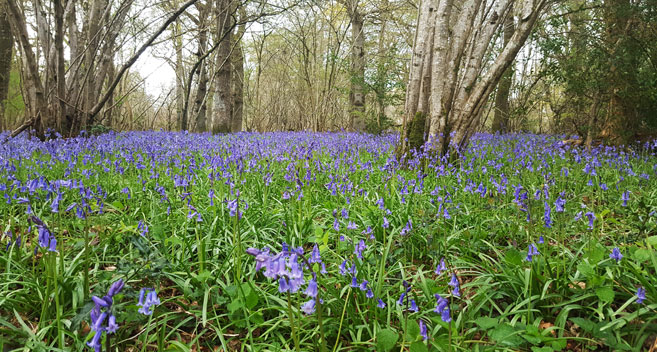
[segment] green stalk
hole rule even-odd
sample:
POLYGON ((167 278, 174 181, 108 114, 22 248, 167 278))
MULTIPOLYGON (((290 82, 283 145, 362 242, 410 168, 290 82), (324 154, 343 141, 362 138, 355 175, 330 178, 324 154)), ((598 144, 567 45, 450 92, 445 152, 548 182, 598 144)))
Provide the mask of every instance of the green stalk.
POLYGON ((52 263, 51 262, 52 277, 54 285, 54 293, 56 313, 57 335, 59 347, 62 351, 64 347, 64 339, 61 322, 61 311, 58 288, 56 261, 57 258, 55 253, 51 253, 50 255, 52 263))
POLYGON ((291 300, 291 295, 289 291, 288 291, 287 295, 288 309, 288 313, 290 321, 290 325, 293 338, 295 345, 295 350, 298 352, 300 351, 299 344, 299 339, 295 328, 294 317, 294 313, 292 309, 291 300))
POLYGON ((334 352, 337 350, 338 344, 340 339, 339 338, 340 336, 346 310, 348 304, 351 291, 351 287, 349 287, 348 290, 343 308, 342 314, 341 315, 339 327, 333 351, 334 352))

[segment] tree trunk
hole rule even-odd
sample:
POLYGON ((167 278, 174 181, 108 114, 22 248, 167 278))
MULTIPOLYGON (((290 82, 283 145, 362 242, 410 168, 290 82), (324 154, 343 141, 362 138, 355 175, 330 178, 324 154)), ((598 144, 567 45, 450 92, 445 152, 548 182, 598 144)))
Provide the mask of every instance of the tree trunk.
POLYGON ((233 85, 232 90, 232 101, 231 128, 231 132, 241 132, 243 127, 244 75, 244 53, 242 47, 242 41, 245 31, 245 27, 246 11, 245 6, 240 6, 239 11, 239 20, 240 24, 237 28, 237 32, 234 39, 235 45, 231 57, 232 70, 231 71, 232 76, 231 79, 233 85))
POLYGON ((7 18, 9 14, 4 11, 4 3, 0 3, 0 9, 3 10, 0 14, 0 128, 3 130, 7 128, 9 124, 5 120, 4 111, 5 113, 5 102, 8 97, 9 84, 10 80, 13 48, 14 41, 9 22, 7 18))
MULTIPOLYGON (((192 110, 196 128, 195 129, 196 132, 203 132, 207 131, 206 117, 207 105, 207 85, 208 87, 207 59, 203 59, 200 66, 197 88, 194 98, 194 104, 192 110)), ((200 58, 205 55, 207 48, 208 35, 207 24, 207 20, 213 3, 209 1, 204 4, 196 6, 199 10, 198 25, 199 30, 197 55, 200 58)))
MULTIPOLYGON (((493 122, 491 131, 504 133, 509 132, 509 115, 510 111, 509 104, 509 95, 514 71, 512 65, 504 73, 498 85, 497 92, 495 98, 495 105, 493 122)), ((507 14, 504 24, 504 46, 507 46, 514 32, 514 22, 511 8, 511 13, 507 14)))
POLYGON ((397 152, 398 156, 404 155, 407 150, 407 142, 406 138, 409 125, 415 116, 418 109, 422 88, 423 68, 426 58, 426 53, 430 52, 430 46, 426 44, 428 40, 433 38, 433 25, 434 21, 431 15, 435 5, 432 0, 423 0, 418 11, 418 22, 409 72, 409 76, 406 91, 400 146, 397 152))
POLYGON ((358 8, 358 0, 351 0, 349 12, 351 17, 352 46, 351 53, 352 60, 351 63, 351 90, 349 98, 350 100, 350 121, 349 126, 352 131, 362 131, 365 127, 365 97, 364 93, 365 77, 364 36, 363 28, 364 22, 363 17, 358 8))
POLYGON ((216 40, 220 40, 216 55, 216 79, 213 114, 213 133, 227 133, 231 131, 231 67, 230 63, 232 35, 232 31, 231 0, 217 0, 217 4, 216 9, 217 13, 216 34, 216 40))

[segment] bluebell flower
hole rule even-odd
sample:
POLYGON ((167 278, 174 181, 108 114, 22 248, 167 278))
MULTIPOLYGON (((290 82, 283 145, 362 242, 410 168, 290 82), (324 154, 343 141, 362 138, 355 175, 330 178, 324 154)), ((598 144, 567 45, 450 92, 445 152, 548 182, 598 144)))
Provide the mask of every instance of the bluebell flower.
POLYGON ((449 283, 447 284, 453 288, 452 293, 455 296, 460 297, 460 288, 458 280, 455 274, 452 274, 452 276, 449 283))
POLYGON ((559 213, 562 212, 564 212, 565 208, 566 200, 560 196, 556 199, 555 204, 555 211, 559 213))
POLYGON ((592 212, 587 212, 585 215, 587 216, 589 223, 588 227, 590 231, 591 230, 594 228, 594 221, 596 218, 595 214, 592 212))
POLYGON ((385 301, 384 303, 381 299, 382 298, 378 298, 378 302, 377 307, 382 308, 382 309, 386 307, 385 301))
POLYGON ((618 263, 623 257, 618 247, 614 247, 611 254, 609 256, 610 258, 616 260, 618 263))
POLYGON ((346 268, 347 262, 346 258, 339 267, 339 273, 344 276, 347 272, 346 268))
POLYGON ((119 326, 116 323, 116 318, 114 315, 110 315, 109 319, 108 320, 108 325, 106 330, 108 334, 112 334, 116 332, 117 331, 119 326))
POLYGON ((448 300, 444 298, 438 294, 434 294, 437 300, 435 309, 434 307, 434 312, 441 314, 441 318, 444 322, 449 323, 451 320, 449 304, 448 300))
POLYGON ((308 315, 313 314, 315 310, 315 299, 312 299, 302 304, 301 309, 301 311, 308 315))
POLYGON ((419 310, 417 305, 414 299, 411 299, 410 304, 410 311, 414 312, 418 312, 418 310, 419 310))
POLYGON ((279 279, 279 289, 278 289, 280 293, 284 293, 289 291, 290 287, 287 280, 284 276, 281 276, 279 279))
POLYGON ((406 295, 406 292, 403 292, 400 296, 399 300, 397 302, 398 305, 403 305, 404 303, 404 299, 406 295))
POLYGON ((629 191, 625 190, 627 191, 623 192, 621 198, 623 202, 622 206, 625 207, 627 206, 627 202, 629 201, 629 191))
POLYGON ((544 238, 541 234, 541 236, 539 236, 538 242, 539 244, 543 244, 544 242, 544 238))
POLYGON ((533 256, 539 255, 541 253, 539 253, 537 248, 534 244, 530 244, 528 248, 528 252, 526 258, 524 259, 532 263, 533 256))
POLYGON ((553 221, 552 223, 551 214, 551 209, 546 200, 544 203, 544 226, 547 228, 551 228, 553 221))
POLYGON ((145 315, 151 315, 154 310, 154 306, 159 305, 160 301, 154 289, 141 288, 140 293, 139 301, 137 305, 141 307, 138 312, 145 315))
POLYGON ((383 223, 382 227, 385 229, 387 229, 390 225, 388 220, 384 215, 383 219, 383 223))
POLYGON ((419 321, 420 333, 420 334, 425 342, 428 339, 427 328, 423 320, 420 319, 419 321))
POLYGON ((373 298, 374 296, 374 295, 373 291, 369 288, 368 288, 366 293, 366 297, 369 299, 373 298))
POLYGON ((308 260, 309 263, 321 263, 321 257, 319 249, 317 244, 315 244, 312 251, 311 252, 310 258, 308 260))
POLYGON ((307 296, 311 297, 316 298, 316 297, 318 293, 318 286, 315 278, 311 278, 313 279, 309 280, 307 288, 305 292, 303 293, 307 296))
POLYGON ((362 253, 367 247, 367 246, 364 241, 365 240, 360 240, 358 244, 355 246, 354 251, 354 255, 355 253, 358 259, 363 259, 362 254, 362 253))
POLYGON ((368 288, 368 280, 363 280, 359 286, 360 290, 362 291, 366 291, 368 288))
POLYGON ((360 287, 359 286, 357 279, 354 275, 352 278, 351 285, 351 287, 356 288, 360 287))
POLYGON ((636 294, 637 298, 636 302, 640 304, 644 303, 643 302, 646 298, 646 292, 644 288, 643 287, 639 287, 637 288, 637 292, 636 294))
POLYGON ((442 272, 447 270, 445 263, 444 258, 441 258, 440 262, 439 263, 436 268, 435 272, 437 275, 441 275, 442 272))

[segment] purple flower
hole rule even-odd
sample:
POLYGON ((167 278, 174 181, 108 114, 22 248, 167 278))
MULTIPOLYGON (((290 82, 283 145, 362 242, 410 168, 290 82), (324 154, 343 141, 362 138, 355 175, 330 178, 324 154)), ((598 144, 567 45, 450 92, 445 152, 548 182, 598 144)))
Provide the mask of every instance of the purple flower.
POLYGON ((373 298, 374 296, 374 295, 373 291, 369 288, 368 288, 366 293, 366 297, 369 299, 373 298))
POLYGON ((420 335, 422 336, 424 341, 426 341, 428 339, 427 328, 423 320, 420 319, 419 322, 420 331, 420 335))
POLYGON ((441 258, 440 262, 439 263, 436 268, 435 272, 437 275, 441 275, 442 272, 447 270, 445 263, 444 258, 441 258))
POLYGON ((279 292, 282 293, 288 292, 290 290, 290 286, 288 283, 287 279, 283 276, 282 275, 279 279, 279 292))
POLYGON ((616 260, 618 264, 623 257, 618 247, 614 247, 611 254, 608 256, 612 259, 616 260))
POLYGON ((315 299, 312 299, 302 304, 301 308, 302 312, 303 312, 308 315, 313 314, 315 310, 315 299))
POLYGON ((151 315, 154 310, 154 306, 159 305, 160 301, 154 289, 150 289, 142 288, 140 291, 139 301, 137 305, 141 307, 138 312, 145 315, 151 315))
POLYGON ((354 222, 350 221, 349 221, 347 225, 347 229, 350 230, 354 230, 358 229, 358 227, 354 222))
POLYGON ((547 228, 551 228, 553 223, 551 217, 551 209, 546 200, 544 203, 544 226, 547 228))
POLYGON ((640 304, 644 303, 643 302, 646 298, 646 292, 644 288, 643 287, 639 287, 637 288, 637 292, 636 294, 637 298, 636 302, 640 304))
POLYGON ((321 263, 321 258, 319 249, 317 244, 315 244, 311 253, 310 257, 308 261, 310 263, 321 263))
POLYGON ((312 278, 308 283, 308 285, 306 291, 305 290, 304 294, 309 297, 316 298, 316 297, 318 293, 318 286, 315 278, 312 278))
POLYGON ((378 298, 378 302, 377 307, 382 308, 382 309, 386 307, 385 301, 384 303, 381 299, 382 298, 378 298))
POLYGON ((627 202, 629 201, 629 191, 626 190, 626 191, 622 193, 622 197, 621 198, 623 202, 622 206, 625 207, 627 206, 627 202))
POLYGON ((460 297, 460 288, 458 280, 455 274, 452 274, 452 276, 449 283, 447 284, 453 288, 452 293, 455 296, 460 297))
POLYGON ((397 302, 398 305, 403 305, 404 303, 404 299, 406 295, 406 292, 403 292, 400 296, 399 300, 397 302))
POLYGON ((110 315, 109 319, 108 320, 108 325, 106 330, 108 334, 112 334, 116 332, 117 331, 119 327, 117 323, 116 325, 116 318, 114 315, 110 315))
POLYGON ((354 253, 357 257, 359 259, 363 259, 362 255, 363 249, 364 251, 367 247, 364 241, 365 240, 360 240, 358 244, 355 246, 354 253))
POLYGON ((555 211, 559 213, 562 212, 564 212, 565 208, 566 200, 559 196, 555 202, 555 211))
POLYGON ((339 273, 344 276, 347 272, 346 268, 347 262, 346 258, 339 267, 339 273))
POLYGON ((353 275, 351 283, 351 287, 355 288, 359 287, 359 285, 356 277, 354 276, 353 275))
POLYGON ((541 234, 541 236, 539 236, 538 242, 539 244, 543 244, 544 242, 544 238, 541 234))
POLYGON ((382 227, 386 229, 390 226, 388 219, 384 216, 383 219, 383 223, 382 227))
POLYGON ((359 289, 362 291, 366 291, 368 288, 368 280, 363 280, 359 286, 359 289))
POLYGON ((528 248, 528 252, 526 257, 525 259, 530 262, 532 262, 533 256, 539 255, 541 253, 539 253, 537 248, 534 244, 530 244, 528 248))
POLYGON ((411 299, 410 304, 410 311, 414 312, 418 312, 419 310, 417 305, 414 299, 411 299))
POLYGON ((588 227, 590 231, 591 230, 594 228, 594 221, 596 218, 595 214, 592 212, 587 212, 585 215, 587 216, 589 223, 588 227))
POLYGON ((434 312, 441 314, 441 318, 444 322, 449 323, 451 320, 449 304, 448 300, 444 298, 438 294, 435 295, 435 296, 437 300, 436 305, 434 312))

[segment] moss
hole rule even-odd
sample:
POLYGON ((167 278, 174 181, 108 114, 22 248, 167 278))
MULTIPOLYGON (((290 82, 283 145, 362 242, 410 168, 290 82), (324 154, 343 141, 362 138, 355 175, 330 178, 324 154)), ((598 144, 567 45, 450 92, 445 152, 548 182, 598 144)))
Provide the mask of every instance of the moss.
POLYGON ((410 124, 408 134, 409 150, 418 149, 423 146, 424 142, 425 131, 426 121, 426 115, 421 112, 417 112, 414 117, 410 124))

